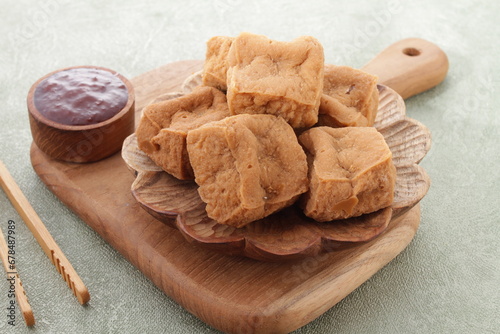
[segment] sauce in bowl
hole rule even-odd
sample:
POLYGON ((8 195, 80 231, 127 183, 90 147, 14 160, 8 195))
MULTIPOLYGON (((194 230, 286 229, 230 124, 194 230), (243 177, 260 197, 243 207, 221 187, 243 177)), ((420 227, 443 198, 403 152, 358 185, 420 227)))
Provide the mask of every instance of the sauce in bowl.
POLYGON ((84 125, 97 124, 111 118, 120 112, 128 102, 128 90, 124 82, 117 76, 110 72, 96 68, 86 67, 80 68, 72 68, 55 73, 43 80, 37 87, 34 93, 34 103, 39 112, 48 119, 61 124, 70 125, 84 125))

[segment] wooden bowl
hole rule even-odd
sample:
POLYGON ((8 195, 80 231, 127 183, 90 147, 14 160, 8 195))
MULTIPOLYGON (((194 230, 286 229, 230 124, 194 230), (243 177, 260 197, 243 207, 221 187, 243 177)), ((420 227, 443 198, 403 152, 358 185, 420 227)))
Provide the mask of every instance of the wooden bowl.
MULTIPOLYGON (((164 172, 139 149, 135 134, 131 135, 125 140, 122 150, 122 157, 129 168, 137 177, 131 187, 132 194, 145 210, 159 220, 180 231, 187 240, 213 250, 217 250, 226 254, 243 256, 266 261, 282 261, 302 258, 357 245, 375 238, 386 230, 389 224, 416 205, 425 196, 430 184, 430 180, 423 168, 417 165, 430 148, 430 134, 426 127, 417 121, 406 117, 404 101, 396 92, 386 86, 378 85, 380 98, 378 114, 374 126, 384 137, 393 154, 393 160, 397 170, 397 176, 394 202, 391 207, 371 214, 349 219, 320 223, 304 216, 299 208, 292 206, 263 219, 238 228, 220 224, 208 217, 205 210, 205 205, 198 195, 197 186, 194 181, 181 181, 164 172)), ((198 73, 192 78, 188 78, 183 87, 183 92, 187 93, 198 73)), ((157 101, 178 97, 180 93, 168 93, 158 97, 157 101)))
POLYGON ((100 160, 120 151, 125 138, 134 132, 135 126, 134 122, 135 100, 134 87, 125 77, 109 69, 96 66, 75 66, 62 69, 49 73, 35 82, 29 90, 27 101, 31 131, 34 142, 42 151, 54 159, 70 162, 86 163, 100 160), (83 125, 70 125, 62 124, 47 118, 36 108, 34 98, 36 89, 42 81, 56 73, 77 68, 85 68, 101 70, 109 72, 120 79, 126 86, 128 93, 128 99, 124 107, 114 116, 97 124, 83 125))

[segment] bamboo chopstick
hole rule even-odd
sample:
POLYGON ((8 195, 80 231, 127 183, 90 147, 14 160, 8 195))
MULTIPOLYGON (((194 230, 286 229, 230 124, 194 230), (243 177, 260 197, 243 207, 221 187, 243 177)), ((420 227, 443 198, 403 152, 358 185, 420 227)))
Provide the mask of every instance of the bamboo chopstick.
POLYGON ((4 164, 0 160, 0 183, 5 192, 15 208, 22 218, 44 251, 82 305, 87 303, 90 299, 90 295, 86 287, 51 235, 14 180, 7 169, 4 164))
MULTIPOLYGON (((7 275, 7 279, 11 285, 14 285, 14 293, 21 312, 25 321, 26 325, 30 327, 35 324, 35 320, 31 306, 29 303, 26 293, 22 285, 19 275, 16 270, 15 261, 9 261, 9 253, 6 241, 1 230, 0 231, 0 257, 7 275), (14 280, 14 284, 12 284, 11 280, 14 280)), ((9 292, 10 295, 10 289, 9 292)))

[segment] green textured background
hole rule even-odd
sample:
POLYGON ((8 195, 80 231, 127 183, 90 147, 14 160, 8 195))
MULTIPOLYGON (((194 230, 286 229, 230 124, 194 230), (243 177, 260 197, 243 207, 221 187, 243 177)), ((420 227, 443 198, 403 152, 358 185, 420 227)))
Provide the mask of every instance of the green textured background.
POLYGON ((430 191, 422 202, 422 222, 415 239, 399 256, 337 305, 295 333, 499 333, 500 240, 500 101, 498 94, 500 69, 499 24, 500 1, 312 1, 303 2, 234 0, 198 1, 98 1, 76 2, 52 0, 43 1, 2 1, 0 5, 0 99, 2 103, 0 127, 0 156, 68 258, 89 288, 92 298, 86 308, 79 305, 4 195, 0 191, 0 226, 5 233, 9 218, 16 222, 18 267, 38 322, 32 330, 26 328, 19 313, 15 329, 7 324, 8 282, 0 279, 0 333, 213 333, 217 332, 187 312, 163 293, 51 194, 33 171, 28 157, 31 141, 25 99, 32 83, 47 73, 63 67, 88 64, 109 67, 130 78, 164 64, 179 60, 204 58, 206 40, 215 35, 236 35, 242 31, 264 34, 274 39, 289 40, 301 35, 314 35, 324 45, 326 62, 360 67, 385 47, 403 38, 420 37, 438 44, 449 56, 450 68, 446 81, 434 89, 407 100, 408 115, 426 124, 433 134, 433 147, 421 164, 433 179, 430 191))

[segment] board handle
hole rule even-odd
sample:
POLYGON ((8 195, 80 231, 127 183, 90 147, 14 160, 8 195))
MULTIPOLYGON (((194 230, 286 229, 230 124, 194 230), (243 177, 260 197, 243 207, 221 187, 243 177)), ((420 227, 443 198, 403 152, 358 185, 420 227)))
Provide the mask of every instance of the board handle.
POLYGON ((405 99, 425 91, 437 85, 443 81, 447 74, 449 65, 447 57, 443 50, 436 45, 423 39, 417 38, 409 38, 396 42, 385 49, 376 56, 362 68, 363 71, 379 76, 379 83, 388 86, 394 90, 405 99))

